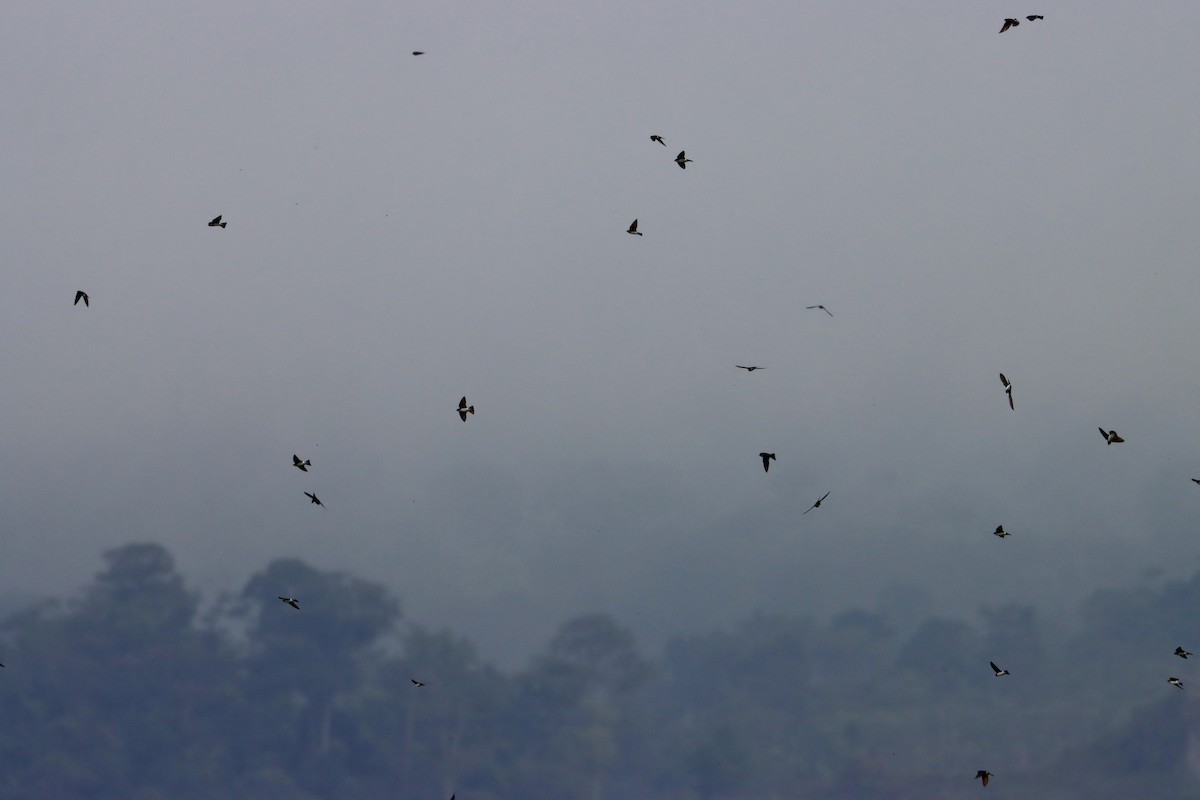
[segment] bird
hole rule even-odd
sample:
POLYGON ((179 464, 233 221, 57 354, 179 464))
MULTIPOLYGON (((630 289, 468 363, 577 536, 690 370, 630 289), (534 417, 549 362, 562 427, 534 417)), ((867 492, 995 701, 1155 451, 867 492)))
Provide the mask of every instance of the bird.
POLYGON ((1027 15, 1025 19, 1031 22, 1038 20, 1044 20, 1044 15, 1027 15))
POLYGON ((1000 32, 1001 33, 1005 32, 1012 27, 1016 27, 1020 24, 1018 19, 1013 18, 1007 18, 1004 20, 1004 24, 1000 32))
POLYGON ((807 306, 806 309, 819 309, 825 311, 829 316, 833 316, 831 312, 823 305, 814 305, 812 306, 807 306))
POLYGON ((311 503, 323 507, 325 506, 323 504, 314 493, 304 492, 304 494, 310 498, 311 503))
POLYGON ((1182 646, 1175 648, 1174 654, 1186 660, 1192 653, 1185 650, 1182 646))
POLYGON ((756 370, 765 369, 764 367, 758 366, 749 366, 735 365, 736 368, 744 369, 748 372, 752 372, 756 370))
POLYGON ((227 223, 221 221, 223 215, 217 215, 213 220, 208 223, 208 227, 218 227, 225 228, 227 225, 227 223))
POLYGON ((311 466, 311 460, 301 460, 295 453, 293 456, 293 465, 302 471, 308 472, 307 466, 311 466))
POLYGON ((426 684, 414 678, 410 678, 412 684, 416 687, 424 687, 426 684))
POLYGON ((74 301, 73 305, 77 305, 82 299, 86 307, 90 307, 89 297, 87 293, 81 290, 77 290, 74 301))
POLYGON ((1175 677, 1168 677, 1168 683, 1181 689, 1183 689, 1183 682, 1179 679, 1175 677))
POLYGON ((1195 483, 1200 484, 1200 479, 1194 478, 1190 479, 1195 483))
POLYGON ((418 56, 423 55, 426 53, 423 51, 412 51, 412 56, 418 56))
POLYGON ((999 525, 993 532, 994 535, 998 537, 1003 538, 1012 535, 1006 531, 1002 525, 999 525))
POLYGON ((1002 372, 999 376, 1008 398, 1008 402, 1011 410, 1015 410, 1015 407, 1013 403, 1012 388, 1012 384, 1002 372))
POLYGON ((769 472, 770 460, 777 460, 775 453, 760 452, 759 456, 762 458, 764 472, 769 472))
POLYGON ((295 609, 300 610, 299 600, 296 598, 286 597, 282 596, 278 596, 278 599, 285 604, 289 605, 295 609))
POLYGON ((639 220, 635 219, 628 228, 627 233, 640 236, 643 234, 637 230, 638 226, 638 221, 639 220))
POLYGON ((978 770, 975 778, 981 780, 984 787, 988 785, 989 780, 992 775, 989 771, 983 770, 978 770))
POLYGON ((1122 437, 1119 436, 1115 430, 1107 431, 1101 427, 1099 429, 1102 435, 1106 440, 1107 444, 1110 445, 1113 443, 1121 443, 1125 441, 1122 437))
POLYGON ((657 142, 661 144, 665 147, 666 145, 664 139, 659 135, 651 135, 649 139, 653 142, 657 142))
POLYGON ((827 491, 826 493, 804 512, 802 514, 806 514, 810 511, 814 509, 820 508, 823 501, 828 497, 831 492, 827 491))
POLYGON ((475 407, 472 405, 468 406, 467 401, 465 396, 463 396, 458 405, 458 413, 462 421, 466 421, 468 412, 473 415, 475 414, 475 407))
POLYGON ((675 161, 680 167, 682 169, 686 169, 686 163, 691 163, 693 160, 685 158, 685 151, 681 151, 676 158, 675 161))
POLYGON ((1007 669, 1003 669, 999 667, 993 662, 989 662, 991 667, 994 672, 996 677, 1010 675, 1010 673, 1007 669))

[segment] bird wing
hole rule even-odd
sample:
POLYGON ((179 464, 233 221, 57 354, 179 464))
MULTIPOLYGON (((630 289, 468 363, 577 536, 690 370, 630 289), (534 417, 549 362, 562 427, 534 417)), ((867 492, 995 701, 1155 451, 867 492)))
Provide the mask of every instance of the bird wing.
POLYGON ((630 232, 636 232, 638 225, 638 221, 636 218, 631 224, 628 230, 630 232))
POLYGON ((298 455, 294 454, 293 457, 293 461, 295 466, 301 466, 303 462, 299 459, 298 455))
POLYGON ((1011 384, 1004 374, 1000 372, 999 377, 1003 386, 1007 389, 1011 388, 1011 384))
POLYGON ((219 225, 220 222, 223 215, 218 215, 208 224, 211 226, 219 225))
POLYGON ((1009 19, 1006 19, 1000 33, 1006 32, 1013 24, 1013 20, 1009 19))
POLYGON ((1002 671, 994 662, 989 662, 992 669, 998 674, 1002 671))
POLYGON ((1099 430, 1104 438, 1106 439, 1106 442, 1109 438, 1109 432, 1104 429, 1100 426, 1099 430))
POLYGON ((826 493, 818 502, 822 502, 828 497, 831 492, 831 490, 827 492, 826 493))
POLYGON ((465 422, 467 418, 467 410, 460 408, 458 411, 461 420, 465 422))
POLYGON ((825 311, 829 316, 833 317, 832 313, 825 307, 823 305, 818 307, 820 308, 820 309, 825 311))
POLYGON ((467 401, 465 395, 460 399, 460 403, 458 404, 458 408, 462 409, 467 407, 467 401))
POLYGON ((1008 400, 1011 410, 1015 410, 1015 407, 1011 390, 1011 386, 1007 391, 1008 400))

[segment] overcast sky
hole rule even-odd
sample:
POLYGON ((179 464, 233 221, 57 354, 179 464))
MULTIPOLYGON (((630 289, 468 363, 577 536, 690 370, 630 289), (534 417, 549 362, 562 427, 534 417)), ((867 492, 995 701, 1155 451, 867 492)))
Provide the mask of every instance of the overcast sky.
POLYGON ((1196 571, 1200 464, 1197 201, 1200 173, 1196 2, 919 3, 647 2, 230 3, 9 3, 0 33, 0 186, 4 247, 0 319, 0 505, 3 595, 74 591, 99 568, 101 551, 135 539, 163 542, 193 585, 215 596, 282 555, 382 581, 399 594, 409 619, 466 632, 501 659, 526 653, 572 612, 609 610, 651 642, 671 633, 710 629, 760 610, 824 615, 848 606, 875 607, 893 586, 920 585, 934 610, 964 612, 1016 598, 1066 612, 1093 589, 1196 571), (1046 19, 997 35, 1004 16, 1043 13, 1046 19), (465 425, 453 410, 463 393, 478 411, 465 425), (1008 410, 998 372, 1013 380, 1016 412, 1008 410), (1128 442, 1106 447, 1097 427, 1115 428, 1128 442), (289 466, 293 452, 314 462, 307 476, 289 466), (90 293, 91 308, 70 305, 77 288, 90 293), (683 172, 671 161, 681 148, 694 160, 683 172), (764 476, 758 451, 778 453, 764 476))

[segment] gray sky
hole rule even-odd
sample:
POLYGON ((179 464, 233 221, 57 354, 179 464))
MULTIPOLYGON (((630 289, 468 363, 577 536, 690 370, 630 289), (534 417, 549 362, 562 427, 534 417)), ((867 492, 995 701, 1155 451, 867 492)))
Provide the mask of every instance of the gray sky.
POLYGON ((995 3, 614 3, 359 3, 351 11, 321 3, 85 4, 69 11, 27 1, 10 5, 0 35, 0 200, 4 223, 0 496, 4 593, 70 592, 97 570, 101 550, 138 538, 164 542, 197 588, 232 589, 274 557, 293 556, 383 581, 399 593, 409 618, 470 633, 492 657, 522 654, 572 612, 611 610, 647 637, 713 627, 761 609, 823 614, 851 605, 873 607, 887 586, 919 584, 941 610, 1024 598, 1064 610, 1092 589, 1138 580, 1147 568, 1194 572, 1200 465, 1195 299, 1200 295, 1194 215, 1200 176, 1195 3, 1058 2, 1025 8, 995 3), (1046 20, 996 35, 1005 15, 1045 13, 1046 20), (479 412, 464 425, 453 410, 464 392, 479 412), (1013 379, 1017 412, 1008 411, 997 372, 1013 379), (1106 448, 1096 427, 1116 428, 1129 442, 1106 448), (293 451, 314 462, 309 476, 289 466, 293 451), (70 306, 76 288, 90 292, 91 309, 70 306), (695 162, 682 172, 671 161, 683 147, 695 162), (316 491, 329 509, 310 507, 302 491, 316 491), (779 454, 766 476, 756 454, 779 454), (829 489, 821 510, 798 515, 829 489), (623 233, 636 216, 644 237, 623 233), (205 227, 220 212, 228 229, 205 227))

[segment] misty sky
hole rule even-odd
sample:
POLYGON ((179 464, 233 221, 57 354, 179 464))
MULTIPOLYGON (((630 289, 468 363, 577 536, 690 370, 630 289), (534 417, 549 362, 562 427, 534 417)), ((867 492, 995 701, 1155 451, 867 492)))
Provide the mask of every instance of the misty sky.
POLYGON ((495 658, 527 652, 571 613, 608 610, 652 642, 668 633, 710 629, 759 611, 823 615, 851 605, 875 609, 895 586, 920 586, 933 610, 961 613, 1015 599, 1066 613, 1091 590, 1196 571, 1200 464, 1197 201, 1200 173, 1196 2, 906 3, 490 3, 214 3, 8 4, 0 38, 0 197, 3 231, 0 595, 72 592, 99 568, 101 551, 135 539, 164 542, 193 586, 214 597, 282 555, 384 582, 400 596, 408 618, 470 634, 495 658), (1046 19, 997 35, 1004 16, 1045 14, 1046 19), (478 409, 465 425, 453 411, 463 393, 478 409), (1013 380, 1016 412, 1008 411, 998 372, 1013 380), (1106 447, 1097 427, 1115 428, 1128 442, 1106 447), (289 466, 293 452, 314 461, 308 476, 289 466), (70 305, 77 288, 90 293, 91 308, 70 305), (682 172, 671 160, 683 148, 694 161, 682 172), (764 476, 758 451, 778 456, 764 476), (822 509, 799 514, 828 490, 822 509))

